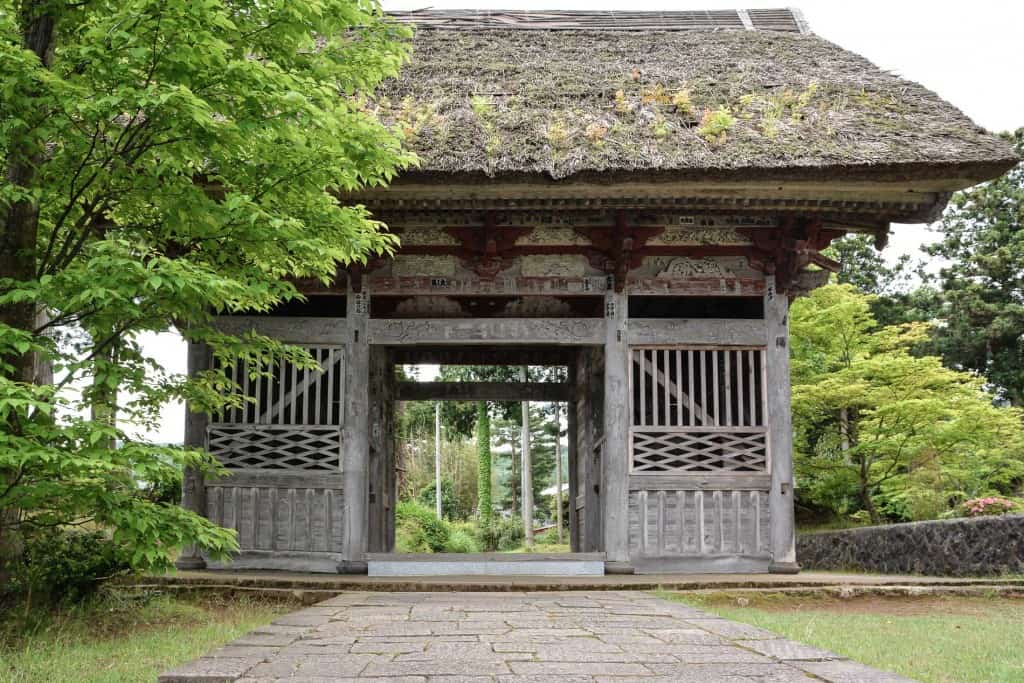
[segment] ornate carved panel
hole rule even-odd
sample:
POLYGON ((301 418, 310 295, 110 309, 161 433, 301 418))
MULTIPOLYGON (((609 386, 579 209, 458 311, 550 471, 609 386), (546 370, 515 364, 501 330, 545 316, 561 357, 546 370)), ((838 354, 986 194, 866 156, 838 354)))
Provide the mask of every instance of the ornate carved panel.
POLYGON ((521 257, 521 275, 528 277, 562 277, 579 278, 584 276, 586 272, 586 262, 583 256, 565 255, 531 255, 521 257))
POLYGON ((398 234, 403 246, 458 246, 460 242, 453 237, 440 226, 421 226, 405 226, 398 234))
POLYGON ((559 226, 555 227, 537 226, 528 234, 520 237, 516 240, 516 246, 582 246, 590 244, 589 240, 570 227, 559 226))
POLYGON ((428 276, 449 277, 455 275, 456 265, 454 257, 448 256, 398 255, 392 263, 392 274, 397 277, 428 276))
POLYGON ((669 226, 660 234, 651 239, 648 244, 654 246, 694 246, 717 245, 751 245, 751 240, 747 237, 740 234, 733 228, 695 228, 675 226, 669 226))

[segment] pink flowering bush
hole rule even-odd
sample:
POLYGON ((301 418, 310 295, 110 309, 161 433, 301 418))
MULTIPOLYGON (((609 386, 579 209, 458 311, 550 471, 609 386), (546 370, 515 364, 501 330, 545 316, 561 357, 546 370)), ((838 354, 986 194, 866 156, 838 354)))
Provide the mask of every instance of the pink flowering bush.
POLYGON ((963 507, 966 516, 974 517, 1006 514, 1014 510, 1015 504, 1013 501, 1003 498, 991 496, 986 497, 971 499, 964 502, 963 507))

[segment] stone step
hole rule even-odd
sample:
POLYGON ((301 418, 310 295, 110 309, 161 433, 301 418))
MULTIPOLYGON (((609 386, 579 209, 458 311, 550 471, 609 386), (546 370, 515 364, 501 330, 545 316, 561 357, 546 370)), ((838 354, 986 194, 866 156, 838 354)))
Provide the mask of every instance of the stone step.
POLYGON ((369 577, 428 576, 544 576, 563 577, 586 576, 603 576, 605 572, 605 553, 470 553, 464 554, 446 553, 424 554, 371 553, 366 556, 369 577))

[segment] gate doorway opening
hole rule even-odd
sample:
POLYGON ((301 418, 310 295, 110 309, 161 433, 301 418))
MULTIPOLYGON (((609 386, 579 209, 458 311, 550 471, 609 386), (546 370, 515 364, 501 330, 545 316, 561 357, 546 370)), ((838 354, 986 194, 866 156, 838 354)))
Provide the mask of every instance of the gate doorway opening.
MULTIPOLYGON (((480 554, 502 553, 504 558, 488 557, 489 562, 534 562, 542 556, 557 562, 573 556, 590 560, 603 570, 603 556, 580 557, 579 553, 600 553, 600 444, 602 421, 600 347, 375 347, 371 347, 371 435, 369 467, 369 561, 382 554, 406 560, 433 560, 430 573, 438 573, 436 563, 449 554, 468 553, 480 561, 480 554), (448 543, 437 537, 425 538, 419 527, 424 515, 436 520, 437 471, 434 460, 440 421, 442 516, 448 543), (487 451, 481 451, 480 429, 482 418, 488 428, 487 451), (486 503, 487 489, 483 482, 490 482, 490 515, 486 503), (489 466, 490 476, 480 481, 480 472, 489 466)), ((539 573, 536 568, 518 566, 516 573, 539 573)))

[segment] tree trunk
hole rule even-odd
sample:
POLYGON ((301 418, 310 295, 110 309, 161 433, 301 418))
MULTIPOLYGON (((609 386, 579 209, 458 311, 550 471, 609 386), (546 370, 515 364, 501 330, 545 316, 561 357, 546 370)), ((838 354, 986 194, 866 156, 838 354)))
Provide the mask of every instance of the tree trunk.
POLYGON ((443 519, 442 481, 441 472, 441 402, 435 403, 435 505, 436 515, 439 519, 443 519))
POLYGON ((556 428, 554 452, 555 458, 556 480, 556 503, 555 507, 556 513, 557 540, 560 545, 563 541, 562 494, 562 466, 561 441, 560 404, 555 403, 555 420, 556 428))
MULTIPOLYGON (((26 191, 25 198, 0 208, 0 279, 9 278, 15 281, 30 281, 36 278, 36 259, 35 252, 38 236, 38 206, 26 191)), ((52 61, 55 27, 54 4, 40 0, 27 0, 22 5, 18 21, 22 30, 22 46, 38 57, 43 67, 48 68, 52 61)), ((37 150, 14 140, 7 149, 6 183, 11 186, 27 190, 31 189, 36 168, 42 161, 37 150)), ((0 508, 0 580, 5 580, 8 565, 20 555, 20 543, 15 532, 19 518, 19 511, 11 508, 0 508)), ((0 306, 0 322, 17 330, 30 331, 35 330, 36 310, 34 303, 20 303, 0 306)), ((7 378, 20 382, 31 383, 35 380, 35 355, 31 352, 12 354, 2 360, 12 368, 7 378)), ((22 432, 22 425, 15 420, 1 426, 7 433, 17 435, 22 432)), ((0 471, 0 482, 13 483, 17 476, 17 471, 0 471)))
POLYGON ((481 527, 486 530, 491 526, 493 514, 491 468, 490 431, 490 420, 486 401, 480 401, 477 405, 477 417, 476 434, 478 454, 478 479, 477 483, 478 503, 481 527))
MULTIPOLYGON (((530 438, 529 401, 522 401, 521 449, 522 461, 522 515, 524 531, 524 540, 527 548, 533 548, 533 506, 532 473, 530 438)), ((520 370, 520 380, 524 382, 528 381, 527 367, 523 366, 520 370)))

